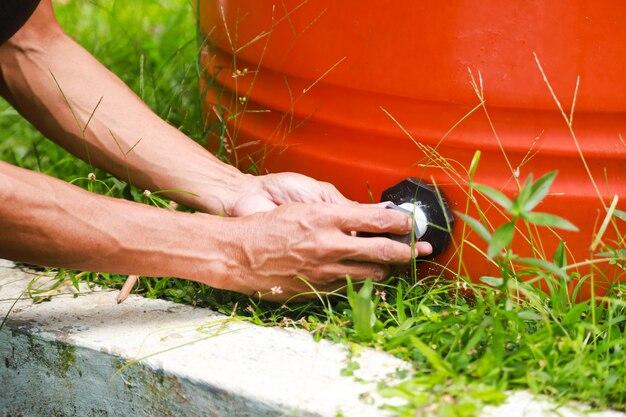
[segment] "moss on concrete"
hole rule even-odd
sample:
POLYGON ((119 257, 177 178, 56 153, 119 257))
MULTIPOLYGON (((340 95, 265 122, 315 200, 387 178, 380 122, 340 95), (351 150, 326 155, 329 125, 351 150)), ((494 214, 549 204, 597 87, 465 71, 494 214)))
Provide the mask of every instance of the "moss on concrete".
POLYGON ((17 369, 27 361, 35 361, 41 363, 48 372, 60 378, 66 378, 73 365, 76 363, 76 347, 59 341, 43 341, 32 334, 27 332, 13 331, 13 337, 20 335, 26 338, 28 348, 26 353, 22 352, 14 352, 10 358, 5 358, 5 367, 17 369))

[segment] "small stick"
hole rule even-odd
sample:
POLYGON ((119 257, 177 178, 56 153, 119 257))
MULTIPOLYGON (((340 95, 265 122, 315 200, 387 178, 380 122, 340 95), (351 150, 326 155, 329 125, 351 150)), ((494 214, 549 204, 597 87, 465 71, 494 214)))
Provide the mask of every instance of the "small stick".
POLYGON ((117 299, 117 303, 119 304, 126 300, 128 297, 131 291, 136 284, 140 276, 136 275, 129 275, 127 279, 119 293, 117 299))

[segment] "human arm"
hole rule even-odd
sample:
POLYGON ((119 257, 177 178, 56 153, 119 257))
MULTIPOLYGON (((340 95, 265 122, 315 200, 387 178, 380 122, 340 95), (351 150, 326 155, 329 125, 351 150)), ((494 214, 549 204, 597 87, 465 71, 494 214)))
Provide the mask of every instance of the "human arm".
POLYGON ((42 265, 90 271, 100 271, 147 276, 173 276, 251 295, 255 293, 266 294, 266 298, 278 300, 311 290, 305 280, 319 290, 333 289, 340 284, 333 283, 348 275, 357 280, 366 278, 383 279, 386 272, 386 264, 407 263, 413 255, 409 246, 383 238, 363 238, 350 235, 350 231, 406 233, 411 229, 410 217, 393 210, 364 206, 353 207, 347 214, 342 212, 342 206, 327 204, 285 204, 272 211, 243 217, 227 218, 205 214, 176 212, 94 194, 56 179, 0 162, 0 257, 42 265), (280 287, 281 293, 271 294, 272 287, 280 287))
POLYGON ((238 216, 271 209, 286 202, 325 202, 350 204, 333 186, 296 174, 277 174, 261 176, 244 175, 233 167, 221 162, 202 147, 154 114, 132 91, 85 50, 65 34, 55 19, 50 1, 43 0, 24 27, 0 48, 0 92, 28 119, 48 137, 79 157, 145 190, 180 190, 185 192, 172 192, 168 196, 200 211, 238 216))
POLYGON ((153 276, 177 276, 249 294, 279 285, 287 294, 306 289, 295 276, 304 277, 315 284, 325 285, 348 275, 355 279, 382 277, 386 268, 379 264, 407 262, 409 249, 383 238, 366 239, 347 236, 357 218, 369 219, 377 231, 397 231, 407 219, 369 207, 354 206, 328 185, 294 175, 296 185, 285 187, 283 181, 271 182, 280 176, 250 177, 218 161, 201 147, 158 118, 126 87, 49 21, 53 18, 50 4, 45 0, 26 26, 0 48, 1 92, 44 133, 71 151, 118 176, 146 189, 181 189, 197 194, 176 193, 172 196, 190 206, 209 212, 243 215, 282 206, 269 213, 229 219, 197 214, 172 213, 90 194, 44 176, 8 167, 2 186, 5 190, 0 221, 2 232, 0 255, 42 265, 153 276), (294 201, 342 203, 346 206, 286 204, 294 201), (25 187, 32 180, 36 186, 25 187))

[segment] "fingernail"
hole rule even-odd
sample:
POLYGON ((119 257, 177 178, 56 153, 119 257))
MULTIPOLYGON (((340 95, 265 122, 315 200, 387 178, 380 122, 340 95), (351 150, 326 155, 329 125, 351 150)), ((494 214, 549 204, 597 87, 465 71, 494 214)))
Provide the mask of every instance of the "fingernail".
POLYGON ((416 243, 416 247, 418 254, 418 256, 424 256, 432 254, 433 250, 432 246, 430 243, 426 242, 418 242, 416 243))

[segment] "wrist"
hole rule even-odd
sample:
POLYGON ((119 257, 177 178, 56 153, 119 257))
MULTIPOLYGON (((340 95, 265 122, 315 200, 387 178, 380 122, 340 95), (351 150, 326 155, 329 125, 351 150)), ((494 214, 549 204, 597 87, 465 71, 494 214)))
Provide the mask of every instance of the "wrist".
POLYGON ((188 189, 197 189, 195 195, 187 194, 186 197, 190 200, 188 205, 200 211, 221 216, 232 216, 232 209, 236 203, 244 194, 254 180, 252 175, 242 173, 232 166, 224 164, 224 166, 219 168, 219 172, 212 171, 211 175, 198 175, 199 179, 195 185, 191 185, 188 189))
POLYGON ((253 180, 253 175, 245 174, 234 167, 220 161, 206 151, 195 156, 198 160, 186 168, 184 172, 176 172, 181 170, 170 170, 162 181, 157 184, 157 189, 166 190, 172 190, 164 194, 169 198, 201 212, 225 216, 229 216, 235 203, 243 194, 253 180))
POLYGON ((234 217, 235 213, 234 207, 254 189, 257 177, 250 174, 244 174, 233 167, 227 164, 227 168, 231 168, 235 172, 230 172, 223 176, 216 185, 211 184, 205 193, 208 198, 217 209, 209 212, 223 216, 234 217))
POLYGON ((169 275, 197 282, 221 289, 234 290, 233 286, 235 281, 234 277, 239 269, 240 249, 242 239, 237 232, 238 219, 210 215, 202 213, 188 214, 183 226, 185 239, 185 255, 186 261, 172 263, 173 269, 169 275))

